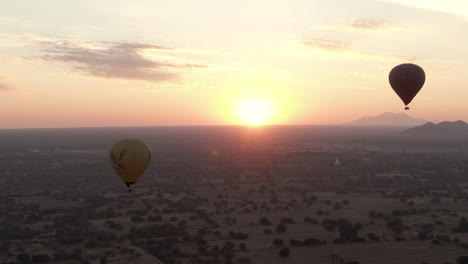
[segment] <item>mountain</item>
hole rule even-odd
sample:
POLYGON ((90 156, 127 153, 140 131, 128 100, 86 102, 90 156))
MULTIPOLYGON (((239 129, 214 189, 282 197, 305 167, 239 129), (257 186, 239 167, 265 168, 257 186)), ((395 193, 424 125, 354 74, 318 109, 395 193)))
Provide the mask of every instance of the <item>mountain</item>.
POLYGON ((350 126, 400 126, 409 127, 418 126, 427 123, 427 120, 419 119, 411 117, 406 114, 402 113, 388 113, 388 112, 376 116, 368 117, 364 117, 346 124, 350 126))
POLYGON ((403 136, 414 138, 433 139, 468 139, 468 124, 462 121, 451 122, 447 121, 436 124, 429 122, 423 125, 407 129, 402 132, 403 136))

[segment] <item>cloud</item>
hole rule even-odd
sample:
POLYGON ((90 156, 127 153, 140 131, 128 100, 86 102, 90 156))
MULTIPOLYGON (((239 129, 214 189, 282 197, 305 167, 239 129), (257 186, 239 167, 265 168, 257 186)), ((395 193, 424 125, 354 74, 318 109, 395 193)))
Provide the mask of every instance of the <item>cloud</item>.
POLYGON ((0 20, 0 25, 11 27, 31 28, 38 28, 42 26, 44 26, 39 24, 38 25, 37 21, 34 22, 32 21, 21 19, 9 17, 1 17, 0 20))
POLYGON ((350 45, 348 42, 330 38, 316 37, 314 38, 310 38, 306 41, 302 41, 302 44, 309 47, 317 48, 327 50, 342 50, 347 49, 350 45))
POLYGON ((58 61, 73 64, 73 69, 93 76, 107 78, 116 78, 132 80, 143 80, 157 82, 174 81, 180 79, 180 72, 175 72, 179 69, 185 69, 202 68, 207 66, 196 64, 177 64, 159 60, 155 60, 145 57, 144 52, 149 50, 160 52, 173 50, 174 49, 158 45, 139 43, 115 42, 102 42, 100 46, 90 43, 63 41, 47 41, 41 43, 41 50, 45 55, 37 57, 47 61, 58 61))
POLYGON ((405 0, 380 0, 387 2, 411 7, 416 8, 423 10, 431 10, 437 12, 443 12, 463 17, 463 18, 468 19, 468 2, 464 0, 413 0, 409 1, 405 0))
POLYGON ((4 83, 0 83, 0 91, 3 90, 7 90, 12 88, 12 87, 4 83))
POLYGON ((356 19, 351 21, 350 21, 348 25, 352 28, 356 29, 375 30, 384 27, 386 23, 385 22, 384 20, 378 19, 356 19))
POLYGON ((359 58, 363 59, 378 60, 389 60, 413 62, 414 61, 419 60, 419 58, 408 56, 403 56, 391 54, 382 54, 369 51, 365 51, 354 48, 351 48, 351 42, 343 41, 338 39, 318 37, 310 38, 305 41, 298 41, 290 43, 290 47, 283 50, 283 54, 298 56, 312 56, 311 50, 318 50, 325 53, 334 56, 342 56, 359 58))

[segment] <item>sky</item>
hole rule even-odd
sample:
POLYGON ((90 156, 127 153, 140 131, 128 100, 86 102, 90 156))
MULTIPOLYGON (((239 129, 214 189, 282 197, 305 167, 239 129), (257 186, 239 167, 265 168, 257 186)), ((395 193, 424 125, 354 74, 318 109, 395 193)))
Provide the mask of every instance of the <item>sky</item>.
POLYGON ((365 116, 377 115, 383 112, 403 112, 404 105, 388 84, 388 72, 400 63, 416 63, 426 71, 426 84, 410 105, 409 115, 435 122, 447 120, 468 120, 468 2, 464 0, 242 0, 235 1, 211 0, 184 1, 131 0, 41 0, 0 0, 0 128, 202 125, 233 125, 254 123, 294 125, 311 124, 340 124, 365 116))

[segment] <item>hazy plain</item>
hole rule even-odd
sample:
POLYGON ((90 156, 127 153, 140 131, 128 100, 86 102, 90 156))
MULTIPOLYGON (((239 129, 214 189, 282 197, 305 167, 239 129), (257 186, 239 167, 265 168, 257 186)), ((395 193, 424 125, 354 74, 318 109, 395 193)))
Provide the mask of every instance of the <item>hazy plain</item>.
POLYGON ((0 130, 0 263, 54 262, 59 263, 240 263, 356 263, 456 263, 457 258, 466 254, 468 238, 466 216, 468 158, 464 151, 468 141, 433 141, 408 139, 401 135, 403 127, 276 126, 255 128, 237 127, 162 127, 0 130), (153 150, 152 164, 130 194, 108 164, 107 151, 113 142, 123 137, 143 138, 153 150), (332 165, 338 157, 340 166, 332 165))

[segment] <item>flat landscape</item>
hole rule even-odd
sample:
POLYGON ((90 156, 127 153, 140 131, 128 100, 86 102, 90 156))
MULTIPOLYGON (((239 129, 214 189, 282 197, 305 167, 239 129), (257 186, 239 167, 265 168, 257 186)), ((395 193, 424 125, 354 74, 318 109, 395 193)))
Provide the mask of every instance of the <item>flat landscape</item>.
POLYGON ((399 137, 399 129, 362 130, 336 127, 288 127, 249 129, 236 127, 188 128, 169 128, 29 130, 0 131, 0 263, 270 263, 384 263, 457 263, 458 257, 467 255, 468 243, 468 157, 463 150, 463 143, 441 142, 429 146, 424 142, 407 142, 399 137), (146 140, 152 148, 153 159, 150 167, 129 192, 108 163, 107 151, 114 139, 135 135, 146 140))

